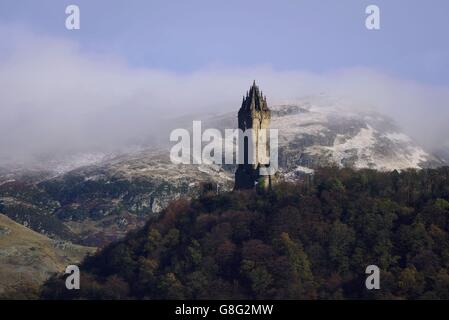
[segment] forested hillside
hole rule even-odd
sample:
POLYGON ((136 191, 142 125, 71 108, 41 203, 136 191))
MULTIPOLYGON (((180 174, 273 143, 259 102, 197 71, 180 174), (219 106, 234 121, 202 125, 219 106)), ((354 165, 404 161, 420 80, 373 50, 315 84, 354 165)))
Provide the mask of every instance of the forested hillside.
POLYGON ((293 184, 279 184, 271 191, 230 192, 216 195, 213 188, 205 189, 199 198, 191 201, 181 200, 171 203, 161 216, 152 219, 141 230, 130 233, 125 239, 110 245, 94 256, 88 257, 81 266, 81 291, 66 291, 63 277, 54 277, 47 282, 42 291, 42 298, 121 299, 125 298, 170 299, 245 299, 322 299, 369 298, 406 299, 449 298, 449 168, 383 173, 375 171, 327 168, 317 171, 313 179, 293 184), (365 267, 373 263, 381 269, 380 290, 367 290, 365 286, 365 267))

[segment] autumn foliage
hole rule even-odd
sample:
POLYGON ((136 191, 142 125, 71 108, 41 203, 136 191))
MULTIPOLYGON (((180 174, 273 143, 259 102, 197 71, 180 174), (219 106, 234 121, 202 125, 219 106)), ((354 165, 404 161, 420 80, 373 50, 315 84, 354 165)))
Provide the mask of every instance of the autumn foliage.
POLYGON ((42 291, 42 298, 83 299, 334 299, 429 299, 434 298, 449 299, 449 168, 430 170, 382 173, 369 170, 354 171, 329 168, 318 171, 314 178, 294 184, 279 184, 268 192, 249 191, 223 193, 205 192, 197 199, 191 201, 181 200, 173 202, 160 217, 151 219, 144 228, 109 246, 94 256, 88 257, 81 266, 81 290, 75 292, 64 290, 64 277, 54 277, 47 282, 42 291), (381 290, 367 290, 365 286, 365 267, 373 263, 381 269, 381 290))

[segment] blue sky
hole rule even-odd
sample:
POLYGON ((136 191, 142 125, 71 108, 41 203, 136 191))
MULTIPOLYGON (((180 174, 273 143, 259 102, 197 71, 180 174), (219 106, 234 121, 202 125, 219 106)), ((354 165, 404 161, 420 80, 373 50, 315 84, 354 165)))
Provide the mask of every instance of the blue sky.
POLYGON ((233 67, 269 66, 280 71, 298 70, 314 72, 323 72, 353 67, 367 67, 389 73, 402 78, 430 84, 449 84, 449 78, 449 1, 445 0, 320 0, 282 0, 278 1, 252 0, 203 1, 197 0, 184 1, 180 0, 159 1, 145 0, 120 1, 116 0, 0 0, 0 23, 6 25, 21 25, 36 33, 68 39, 79 44, 83 52, 113 55, 125 60, 130 66, 165 70, 180 73, 188 73, 210 66, 233 67), (78 4, 81 10, 81 31, 67 31, 64 26, 65 16, 64 9, 69 4, 78 4), (365 9, 368 4, 377 4, 381 10, 381 31, 369 31, 364 27, 365 9))
POLYGON ((9 150, 0 156, 11 155, 26 160, 33 154, 58 152, 62 150, 95 151, 129 145, 130 141, 158 136, 164 118, 190 114, 236 112, 240 106, 242 96, 255 78, 267 97, 269 105, 293 103, 305 97, 327 94, 363 110, 370 109, 392 117, 413 139, 430 148, 449 148, 449 36, 449 0, 281 0, 277 1, 230 0, 222 1, 180 0, 148 1, 138 0, 0 0, 0 150, 9 150), (70 31, 65 28, 65 7, 70 4, 78 4, 81 11, 81 30, 70 31), (365 28, 365 7, 373 3, 380 7, 381 31, 370 31, 365 28))

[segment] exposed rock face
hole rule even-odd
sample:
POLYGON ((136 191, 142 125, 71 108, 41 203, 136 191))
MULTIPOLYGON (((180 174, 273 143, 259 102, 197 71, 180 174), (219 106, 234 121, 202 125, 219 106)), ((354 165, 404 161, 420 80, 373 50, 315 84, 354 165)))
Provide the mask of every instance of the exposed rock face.
POLYGON ((172 164, 166 150, 153 150, 118 156, 98 164, 79 168, 57 177, 51 177, 38 182, 21 177, 9 177, 4 181, 0 181, 0 211, 15 221, 51 238, 69 240, 80 244, 100 247, 123 236, 129 231, 143 225, 150 216, 155 216, 173 200, 182 197, 197 197, 202 183, 211 181, 221 190, 231 190, 233 185, 232 173, 216 165, 194 165, 172 164))
POLYGON ((235 174, 235 189, 249 189, 254 188, 256 182, 259 178, 259 166, 269 163, 269 142, 267 129, 269 129, 271 116, 271 112, 267 106, 266 97, 263 96, 254 82, 247 95, 243 99, 242 105, 238 113, 238 126, 244 133, 251 129, 251 136, 245 137, 244 150, 243 149, 244 159, 244 164, 239 164, 235 174), (265 152, 258 151, 264 148, 265 152))

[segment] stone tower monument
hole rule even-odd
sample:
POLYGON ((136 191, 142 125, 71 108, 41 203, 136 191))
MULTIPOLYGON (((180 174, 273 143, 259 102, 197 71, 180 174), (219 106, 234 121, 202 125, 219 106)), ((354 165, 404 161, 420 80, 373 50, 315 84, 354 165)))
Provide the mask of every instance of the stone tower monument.
POLYGON ((267 188, 271 186, 271 176, 260 176, 259 171, 260 167, 267 165, 270 157, 269 150, 269 146, 268 132, 271 116, 271 112, 267 105, 266 99, 254 81, 249 91, 243 98, 242 105, 238 113, 238 127, 245 133, 248 129, 252 129, 251 138, 245 138, 243 151, 244 157, 244 163, 238 165, 235 175, 235 189, 250 189, 254 188, 256 184, 261 184, 262 188, 267 188))

